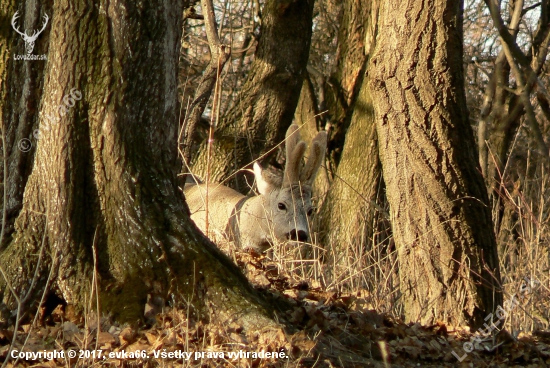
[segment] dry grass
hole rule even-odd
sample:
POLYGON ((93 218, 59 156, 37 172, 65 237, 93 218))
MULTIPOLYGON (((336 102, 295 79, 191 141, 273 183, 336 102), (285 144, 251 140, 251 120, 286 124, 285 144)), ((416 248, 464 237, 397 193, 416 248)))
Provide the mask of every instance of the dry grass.
MULTIPOLYGON (((531 295, 526 304, 519 307, 512 313, 505 326, 515 336, 520 332, 532 332, 538 330, 548 330, 550 318, 550 256, 549 252, 550 238, 550 176, 540 164, 533 172, 523 174, 525 184, 516 190, 502 190, 504 194, 499 203, 510 208, 512 221, 504 231, 508 231, 510 236, 498 236, 499 242, 498 246, 503 289, 505 300, 517 295, 530 281, 537 280, 537 287, 532 287, 531 295)), ((395 318, 403 318, 403 307, 399 298, 399 278, 397 272, 397 255, 391 236, 387 236, 389 227, 382 217, 379 221, 381 230, 372 239, 359 239, 355 244, 346 244, 346 255, 336 258, 337 251, 334 243, 326 244, 325 252, 333 263, 319 266, 324 271, 318 277, 327 287, 340 292, 363 295, 365 305, 381 313, 386 313, 395 318)), ((496 207, 493 212, 495 224, 502 216, 496 207)), ((355 233, 357 229, 348 229, 355 233)))

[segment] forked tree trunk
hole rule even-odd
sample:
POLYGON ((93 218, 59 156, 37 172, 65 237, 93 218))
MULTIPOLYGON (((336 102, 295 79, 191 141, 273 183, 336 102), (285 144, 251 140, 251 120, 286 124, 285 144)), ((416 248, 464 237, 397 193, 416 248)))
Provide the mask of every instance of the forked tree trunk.
MULTIPOLYGON (((148 295, 164 299, 184 297, 192 301, 198 316, 240 321, 244 327, 274 326, 272 311, 253 290, 237 268, 203 236, 190 221, 184 202, 176 184, 177 165, 177 116, 178 112, 176 76, 183 1, 158 0, 137 5, 131 1, 97 1, 90 5, 83 1, 74 1, 70 7, 57 2, 50 17, 51 27, 48 58, 40 107, 40 136, 32 172, 25 188, 23 209, 17 219, 15 236, 0 255, 0 262, 8 277, 8 283, 21 296, 30 291, 32 296, 27 305, 47 287, 82 312, 91 294, 93 276, 96 271, 102 313, 108 313, 120 321, 141 321, 148 295), (48 131, 45 116, 59 116, 59 106, 73 103, 66 97, 81 91, 82 96, 48 131), (37 283, 30 283, 38 267, 37 283)), ((3 278, 0 282, 3 301, 13 308, 17 305, 3 278)))
MULTIPOLYGON (((225 179, 257 158, 267 149, 271 149, 283 140, 286 129, 290 126, 299 97, 304 73, 307 64, 311 39, 313 0, 267 0, 262 12, 262 23, 257 51, 246 81, 240 91, 235 104, 222 118, 216 131, 210 163, 211 172, 210 176, 211 182, 218 182, 225 179)), ((208 158, 206 141, 200 147, 192 171, 205 179, 208 169, 208 158)), ((240 175, 233 177, 227 184, 245 192, 249 189, 240 175)))
POLYGON ((341 94, 348 96, 347 106, 349 110, 346 114, 349 122, 342 154, 328 194, 322 208, 319 228, 325 230, 321 235, 321 242, 328 252, 332 267, 349 267, 349 260, 358 260, 356 251, 370 245, 372 241, 374 216, 376 211, 376 202, 381 173, 378 151, 373 106, 367 78, 365 74, 369 54, 374 46, 377 8, 374 3, 367 6, 352 0, 345 2, 342 29, 339 39, 338 71, 335 78, 339 78, 338 84, 341 88, 341 94))
POLYGON ((405 1, 389 0, 381 3, 378 31, 377 46, 369 67, 377 124, 380 154, 390 207, 393 232, 398 253, 401 288, 407 320, 430 324, 436 321, 448 321, 454 324, 468 323, 479 327, 487 315, 502 302, 496 245, 485 186, 480 172, 476 148, 466 109, 462 67, 462 1, 405 1))

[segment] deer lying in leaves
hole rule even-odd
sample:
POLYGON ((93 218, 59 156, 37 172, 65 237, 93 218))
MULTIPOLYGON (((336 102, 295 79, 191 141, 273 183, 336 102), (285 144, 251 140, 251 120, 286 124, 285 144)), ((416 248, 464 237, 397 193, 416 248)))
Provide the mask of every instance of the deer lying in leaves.
MULTIPOLYGON (((297 125, 291 125, 286 134, 286 164, 282 177, 265 173, 259 164, 255 163, 253 167, 259 195, 252 197, 247 197, 228 187, 212 183, 208 187, 208 221, 209 230, 236 242, 241 248, 251 248, 259 252, 264 252, 276 243, 285 241, 298 242, 306 242, 310 240, 308 221, 314 210, 311 203, 312 185, 320 166, 324 159, 327 140, 326 132, 319 132, 312 142, 308 159, 304 166, 302 160, 306 150, 306 143, 300 139, 297 125)), ((202 231, 206 231, 206 210, 205 199, 207 193, 205 184, 186 184, 184 193, 191 212, 191 218, 202 231)))

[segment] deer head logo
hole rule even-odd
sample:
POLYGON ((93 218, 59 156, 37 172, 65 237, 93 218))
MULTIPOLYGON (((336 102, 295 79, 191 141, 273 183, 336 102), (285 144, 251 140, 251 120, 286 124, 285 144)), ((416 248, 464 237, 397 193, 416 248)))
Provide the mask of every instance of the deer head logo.
POLYGON ((13 28, 17 33, 21 35, 24 41, 27 54, 31 54, 34 48, 34 45, 37 38, 44 30, 48 23, 49 18, 45 13, 44 18, 44 23, 42 29, 39 31, 34 31, 32 35, 28 35, 24 32, 19 31, 18 26, 17 28, 16 21, 19 16, 17 11, 13 16, 11 23, 13 28))

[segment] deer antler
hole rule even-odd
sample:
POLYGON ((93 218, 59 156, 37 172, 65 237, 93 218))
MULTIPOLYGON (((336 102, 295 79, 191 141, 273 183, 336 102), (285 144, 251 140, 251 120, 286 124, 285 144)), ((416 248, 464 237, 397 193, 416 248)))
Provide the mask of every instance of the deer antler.
POLYGON ((19 31, 19 30, 15 23, 18 18, 19 18, 18 11, 13 15, 11 24, 14 30, 23 37, 26 42, 34 42, 39 35, 43 32, 47 25, 49 20, 48 14, 44 14, 44 23, 41 30, 39 31, 34 31, 34 33, 30 36, 23 32, 19 31))
POLYGON ((44 23, 42 29, 39 31, 34 31, 33 35, 29 37, 29 39, 31 42, 36 40, 37 37, 43 32, 47 25, 49 20, 49 18, 47 14, 44 14, 44 23))
POLYGON ((25 38, 28 37, 26 34, 18 30, 18 29, 15 23, 16 19, 19 17, 18 12, 17 10, 16 13, 13 15, 11 24, 14 30, 19 34, 25 38))

